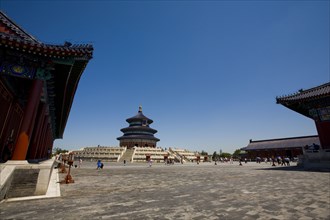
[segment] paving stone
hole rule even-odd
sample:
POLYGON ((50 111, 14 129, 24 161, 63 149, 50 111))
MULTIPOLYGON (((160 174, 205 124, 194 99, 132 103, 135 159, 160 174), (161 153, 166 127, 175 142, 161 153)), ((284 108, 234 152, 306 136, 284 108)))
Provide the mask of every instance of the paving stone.
MULTIPOLYGON (((82 168, 73 168, 71 173, 76 183, 61 185, 61 197, 38 200, 10 202, 1 202, 0 207, 0 219, 260 219, 330 219, 330 173, 305 171, 297 167, 272 167, 268 164, 248 163, 238 167, 238 163, 230 164, 219 164, 215 166, 211 163, 173 165, 155 164, 149 168, 147 164, 129 164, 125 166, 117 163, 105 163, 105 169, 96 171, 96 162, 84 162, 82 168)), ((60 180, 64 179, 65 174, 61 174, 60 180)))

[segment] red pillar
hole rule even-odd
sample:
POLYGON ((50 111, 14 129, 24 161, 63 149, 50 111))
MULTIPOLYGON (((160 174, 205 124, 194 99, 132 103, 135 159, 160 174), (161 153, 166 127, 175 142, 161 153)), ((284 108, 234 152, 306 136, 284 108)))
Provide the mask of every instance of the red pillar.
POLYGON ((32 140, 28 151, 28 159, 36 159, 36 155, 38 148, 38 144, 40 137, 41 131, 43 124, 46 110, 46 106, 43 102, 39 105, 39 109, 37 114, 35 128, 32 136, 32 140))
POLYGON ((43 151, 42 158, 46 158, 47 150, 48 152, 47 139, 49 131, 49 125, 48 123, 47 129, 45 133, 44 139, 43 142, 43 151))
MULTIPOLYGON (((5 145, 8 139, 7 135, 4 134, 11 132, 7 130, 9 126, 7 126, 7 122, 11 112, 12 111, 13 101, 11 100, 5 117, 4 118, 3 124, 0 125, 0 155, 2 155, 2 152, 5 145)), ((1 114, 0 117, 1 119, 1 114)))
POLYGON ((47 129, 48 121, 48 116, 46 116, 44 120, 44 123, 43 124, 41 133, 38 144, 38 150, 37 157, 35 158, 39 159, 43 158, 44 142, 45 134, 47 129))
POLYGON ((52 144, 53 146, 52 141, 52 128, 50 127, 47 140, 47 155, 45 156, 50 157, 51 157, 52 149, 53 148, 52 144))
POLYGON ((51 124, 47 123, 46 127, 42 141, 41 149, 42 149, 40 158, 45 158, 45 156, 47 152, 48 147, 47 144, 47 140, 48 132, 50 125, 51 124))
POLYGON ((43 128, 44 130, 46 125, 48 120, 48 116, 46 115, 44 115, 42 119, 42 122, 40 128, 41 128, 39 133, 37 142, 36 143, 37 148, 34 156, 35 159, 40 159, 39 154, 40 151, 42 147, 42 139, 43 135, 42 137, 44 131, 43 132, 43 128))
POLYGON ((46 115, 45 114, 42 125, 41 129, 42 128, 39 136, 37 145, 38 147, 37 152, 35 157, 36 159, 40 159, 42 158, 41 154, 42 156, 43 146, 43 139, 45 131, 47 127, 48 121, 48 117, 50 116, 46 115))
POLYGON ((51 134, 51 125, 49 124, 47 131, 47 133, 45 141, 45 150, 44 157, 47 158, 48 158, 48 154, 49 152, 50 146, 49 142, 51 134))
POLYGON ((40 80, 34 80, 31 88, 27 104, 25 108, 24 115, 17 142, 13 153, 12 160, 25 160, 28 150, 31 137, 34 126, 35 118, 37 111, 42 91, 43 82, 40 80))
POLYGON ((321 146, 324 149, 330 149, 330 122, 328 121, 318 121, 316 122, 315 122, 318 134, 320 140, 321 146))

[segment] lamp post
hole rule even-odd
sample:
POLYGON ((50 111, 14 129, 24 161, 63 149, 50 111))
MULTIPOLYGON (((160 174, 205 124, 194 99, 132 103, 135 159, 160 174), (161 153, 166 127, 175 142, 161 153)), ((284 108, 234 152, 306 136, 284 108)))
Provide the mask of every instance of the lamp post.
POLYGON ((61 173, 65 173, 66 171, 65 164, 68 158, 67 159, 67 155, 61 154, 60 153, 60 158, 61 164, 60 162, 61 173))
POLYGON ((72 166, 74 161, 74 157, 73 153, 69 153, 68 160, 68 162, 67 162, 69 166, 68 172, 65 178, 65 182, 66 184, 73 183, 74 183, 74 181, 70 173, 71 167, 72 166))

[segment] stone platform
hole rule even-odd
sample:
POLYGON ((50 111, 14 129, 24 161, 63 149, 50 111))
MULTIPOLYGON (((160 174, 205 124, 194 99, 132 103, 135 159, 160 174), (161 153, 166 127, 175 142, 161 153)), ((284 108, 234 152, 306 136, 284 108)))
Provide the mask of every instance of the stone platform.
MULTIPOLYGON (((167 165, 161 164, 153 164, 152 168, 145 164, 131 164, 124 166, 120 163, 105 163, 104 170, 96 170, 96 163, 87 162, 83 161, 82 168, 72 168, 72 175, 76 183, 61 186, 61 197, 27 201, 4 202, 0 203, 0 219, 268 219, 300 219, 304 220, 313 219, 330 219, 330 173, 305 171, 296 166, 286 167, 272 167, 268 164, 257 164, 252 162, 239 166, 237 162, 233 164, 220 164, 216 165, 212 163, 167 165)), ((65 179, 62 173, 59 180, 65 179)))

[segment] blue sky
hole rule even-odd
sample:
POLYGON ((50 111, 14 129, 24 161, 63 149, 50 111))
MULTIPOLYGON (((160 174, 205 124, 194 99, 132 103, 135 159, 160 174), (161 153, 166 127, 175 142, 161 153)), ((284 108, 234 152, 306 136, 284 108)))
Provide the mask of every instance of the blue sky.
POLYGON ((155 136, 161 139, 157 146, 165 147, 178 147, 193 150, 205 150, 211 153, 220 150, 231 153, 238 148, 245 147, 251 139, 256 140, 318 134, 313 121, 276 103, 276 96, 287 95, 295 92, 302 88, 307 89, 330 81, 329 64, 329 1, 276 1, 108 1, 104 0, 94 1, 81 0, 63 1, 35 1, 1 0, 0 8, 19 25, 29 33, 45 43, 62 44, 66 41, 74 43, 91 43, 94 47, 94 57, 88 65, 80 81, 63 138, 55 141, 54 146, 69 149, 77 149, 87 146, 119 146, 116 138, 122 135, 120 129, 128 126, 126 119, 135 115, 140 104, 143 108, 143 113, 155 122, 150 126, 158 131, 155 136))

